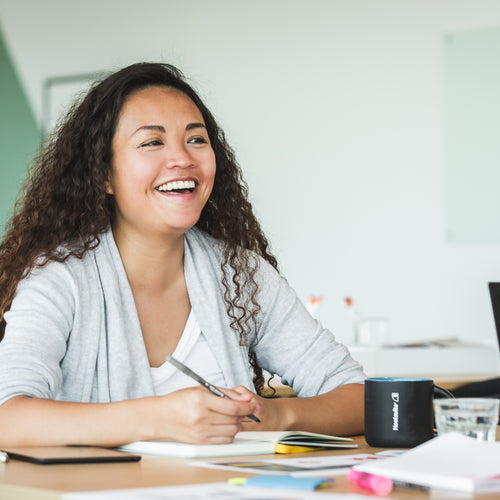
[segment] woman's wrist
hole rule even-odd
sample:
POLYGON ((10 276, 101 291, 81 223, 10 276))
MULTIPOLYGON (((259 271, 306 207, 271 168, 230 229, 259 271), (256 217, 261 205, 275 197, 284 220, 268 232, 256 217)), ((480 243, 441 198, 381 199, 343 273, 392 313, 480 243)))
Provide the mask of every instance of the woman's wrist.
POLYGON ((136 400, 137 406, 135 413, 136 417, 135 424, 139 430, 139 436, 137 440, 150 440, 168 437, 165 422, 165 418, 162 418, 161 397, 154 396, 136 400))
POLYGON ((262 417, 264 420, 261 422, 270 430, 280 430, 284 431, 296 429, 297 416, 294 410, 292 402, 290 398, 274 398, 266 400, 266 405, 268 408, 267 415, 262 417), (265 419, 270 419, 267 423, 265 419))

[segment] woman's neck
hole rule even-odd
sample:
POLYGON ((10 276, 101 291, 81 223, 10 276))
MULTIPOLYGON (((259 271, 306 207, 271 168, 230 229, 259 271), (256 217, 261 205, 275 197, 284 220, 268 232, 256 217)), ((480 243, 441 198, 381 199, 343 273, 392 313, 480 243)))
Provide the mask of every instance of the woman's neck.
POLYGON ((174 237, 150 237, 140 233, 125 231, 113 227, 113 234, 130 284, 133 290, 149 293, 156 293, 164 291, 179 280, 183 273, 184 234, 174 237))

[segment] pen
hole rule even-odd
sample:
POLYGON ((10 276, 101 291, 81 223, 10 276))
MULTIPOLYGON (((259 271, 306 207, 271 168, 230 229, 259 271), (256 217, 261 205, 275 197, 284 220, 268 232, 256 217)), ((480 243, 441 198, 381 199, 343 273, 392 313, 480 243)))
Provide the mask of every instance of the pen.
MULTIPOLYGON (((166 361, 171 363, 175 367, 179 370, 186 375, 190 377, 199 383, 211 392, 216 395, 223 398, 231 399, 231 398, 197 374, 185 365, 174 358, 170 355, 166 356, 166 361)), ((255 415, 251 414, 246 416, 255 422, 260 423, 260 421, 255 415)))
POLYGON ((9 460, 9 455, 6 453, 2 451, 0 451, 0 463, 7 463, 9 460))

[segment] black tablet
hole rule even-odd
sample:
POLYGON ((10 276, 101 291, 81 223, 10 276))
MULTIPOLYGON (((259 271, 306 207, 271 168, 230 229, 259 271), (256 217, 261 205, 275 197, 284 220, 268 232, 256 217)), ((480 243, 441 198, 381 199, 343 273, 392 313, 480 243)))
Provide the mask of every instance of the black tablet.
POLYGON ((141 460, 141 456, 107 448, 83 446, 54 446, 52 447, 20 447, 4 448, 1 450, 8 454, 9 459, 15 459, 29 462, 37 464, 57 464, 80 463, 126 462, 132 462, 141 460))

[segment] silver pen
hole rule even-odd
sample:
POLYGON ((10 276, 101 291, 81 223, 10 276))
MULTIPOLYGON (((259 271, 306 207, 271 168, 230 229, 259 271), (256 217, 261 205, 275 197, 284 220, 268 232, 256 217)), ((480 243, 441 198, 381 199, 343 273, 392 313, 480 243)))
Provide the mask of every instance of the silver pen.
POLYGON ((7 463, 9 460, 9 456, 6 452, 0 451, 0 463, 7 463))
MULTIPOLYGON (((185 365, 174 358, 170 355, 166 356, 166 361, 170 363, 179 370, 186 375, 190 377, 199 383, 211 392, 216 395, 223 398, 231 399, 231 398, 197 374, 185 365)), ((259 423, 261 422, 255 415, 251 414, 246 416, 255 422, 259 423)))

